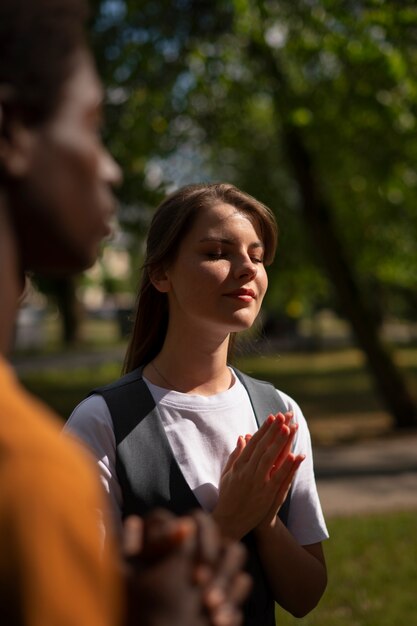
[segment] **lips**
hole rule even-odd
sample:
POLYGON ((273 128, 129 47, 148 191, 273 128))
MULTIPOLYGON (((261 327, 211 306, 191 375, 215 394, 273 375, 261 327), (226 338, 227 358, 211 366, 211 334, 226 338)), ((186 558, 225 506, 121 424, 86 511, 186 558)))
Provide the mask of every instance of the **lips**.
POLYGON ((240 300, 244 302, 250 302, 256 298, 256 296, 255 292, 251 289, 244 288, 240 288, 238 289, 233 291, 226 294, 224 295, 227 297, 234 298, 240 300))

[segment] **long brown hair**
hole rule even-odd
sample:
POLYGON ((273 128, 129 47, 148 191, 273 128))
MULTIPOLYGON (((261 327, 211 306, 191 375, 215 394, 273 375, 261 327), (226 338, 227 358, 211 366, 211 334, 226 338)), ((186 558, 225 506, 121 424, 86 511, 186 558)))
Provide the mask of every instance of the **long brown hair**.
POLYGON ((269 208, 254 198, 230 184, 224 183, 187 185, 166 198, 160 205, 154 214, 148 234, 146 252, 136 305, 136 311, 133 329, 125 358, 124 371, 128 372, 151 361, 161 350, 165 339, 168 325, 168 302, 167 295, 158 291, 151 282, 151 273, 158 267, 168 268, 174 261, 182 240, 192 227, 197 214, 219 203, 226 203, 256 219, 259 225, 265 250, 264 262, 267 266, 273 261, 277 243, 277 225, 273 214, 269 208))

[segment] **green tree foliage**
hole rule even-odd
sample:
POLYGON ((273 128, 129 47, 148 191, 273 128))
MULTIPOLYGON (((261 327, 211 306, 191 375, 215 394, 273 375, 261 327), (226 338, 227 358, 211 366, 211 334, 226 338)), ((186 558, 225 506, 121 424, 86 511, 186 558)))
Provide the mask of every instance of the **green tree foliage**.
POLYGON ((417 7, 406 3, 379 1, 335 3, 329 0, 226 1, 178 0, 171 2, 95 1, 93 36, 101 72, 108 87, 108 137, 113 151, 125 170, 122 219, 140 233, 146 225, 150 209, 171 186, 203 178, 230 179, 266 202, 276 211, 282 233, 282 244, 268 304, 271 308, 286 307, 296 298, 306 311, 329 301, 329 286, 316 262, 317 256, 299 210, 299 194, 282 147, 282 125, 285 120, 299 129, 311 154, 322 187, 333 206, 333 216, 361 285, 371 295, 376 311, 415 315, 415 299, 408 294, 415 289, 414 268, 417 262, 415 199, 417 195, 417 55, 415 45, 417 30, 417 7), (276 87, 252 49, 256 40, 268 46, 288 84, 277 112, 273 101, 276 87))
MULTIPOLYGON (((364 345, 366 352, 374 351, 374 364, 386 359, 375 330, 378 323, 386 315, 417 317, 414 274, 417 261, 415 202, 417 198, 417 8, 411 3, 388 0, 349 0, 340 4, 330 0, 180 0, 162 1, 96 0, 92 34, 108 95, 108 137, 113 151, 125 170, 126 178, 121 194, 123 223, 140 235, 149 216, 149 210, 171 186, 204 179, 228 179, 273 207, 281 229, 281 243, 277 261, 271 271, 271 285, 266 305, 270 310, 307 313, 331 302, 350 318, 366 319, 364 328, 354 329, 360 341, 373 331, 372 347, 364 345), (327 259, 327 272, 323 272, 322 259, 326 228, 336 256, 338 251, 346 275, 334 273, 327 259), (320 214, 316 222, 317 237, 307 209, 310 202, 320 214), (340 298, 340 281, 353 287, 340 298), (346 304, 349 297, 358 301, 349 313, 346 304), (339 294, 339 304, 335 304, 334 293, 339 294)), ((390 395, 408 395, 396 379, 390 395)), ((396 376, 391 363, 380 387, 396 376)), ((412 403, 408 401, 409 423, 414 421, 412 403)))

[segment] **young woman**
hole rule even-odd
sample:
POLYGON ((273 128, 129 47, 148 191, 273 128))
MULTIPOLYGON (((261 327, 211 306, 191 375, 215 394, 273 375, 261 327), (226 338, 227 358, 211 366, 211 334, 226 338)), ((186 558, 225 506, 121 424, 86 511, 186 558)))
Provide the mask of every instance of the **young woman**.
POLYGON ((162 505, 178 514, 197 506, 211 512, 225 535, 245 542, 249 551, 248 567, 254 579, 253 591, 245 610, 245 625, 266 626, 275 624, 274 601, 298 617, 306 614, 317 604, 326 587, 326 569, 321 543, 328 536, 315 485, 310 439, 307 424, 298 405, 287 395, 262 382, 247 377, 227 364, 234 333, 250 328, 259 312, 268 283, 265 267, 273 261, 278 234, 273 214, 266 206, 229 184, 207 184, 185 187, 167 198, 156 211, 150 228, 135 321, 125 363, 126 375, 114 384, 97 391, 77 407, 68 421, 67 429, 77 434, 91 447, 98 460, 102 478, 119 520, 132 512, 143 514, 151 507, 162 505))

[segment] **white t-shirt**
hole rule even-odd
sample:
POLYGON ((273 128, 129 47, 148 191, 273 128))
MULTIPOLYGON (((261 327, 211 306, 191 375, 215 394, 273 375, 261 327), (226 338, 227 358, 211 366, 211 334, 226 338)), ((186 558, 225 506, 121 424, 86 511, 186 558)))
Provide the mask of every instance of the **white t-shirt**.
MULTIPOLYGON (((187 482, 203 509, 211 511, 217 502, 219 482, 222 470, 240 435, 253 434, 258 429, 248 393, 242 383, 235 377, 234 384, 226 391, 210 396, 186 394, 161 388, 144 379, 158 407, 162 423, 174 456, 187 482)), ((288 410, 292 410, 299 426, 294 444, 294 453, 307 455, 293 481, 288 521, 288 529, 302 546, 326 540, 328 535, 319 500, 314 475, 311 442, 306 421, 298 405, 286 394, 279 392, 288 410)), ((116 472, 116 445, 110 412, 102 395, 92 395, 76 407, 65 426, 65 430, 81 438, 92 450, 98 461, 101 480, 110 497, 117 523, 120 527, 123 496, 116 472)))

